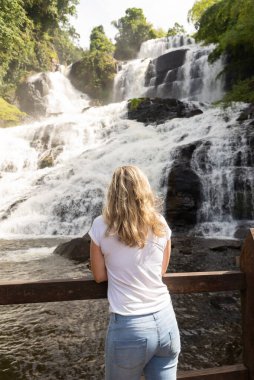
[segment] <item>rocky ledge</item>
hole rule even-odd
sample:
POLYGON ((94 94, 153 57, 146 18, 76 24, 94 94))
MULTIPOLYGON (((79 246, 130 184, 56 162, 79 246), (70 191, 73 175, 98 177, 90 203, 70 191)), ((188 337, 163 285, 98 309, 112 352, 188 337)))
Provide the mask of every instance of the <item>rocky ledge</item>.
POLYGON ((147 125, 153 123, 159 124, 163 123, 167 120, 175 118, 187 118, 204 113, 195 106, 191 104, 185 103, 179 100, 172 98, 163 99, 159 98, 150 98, 146 97, 144 98, 133 98, 128 101, 128 119, 135 120, 145 123, 147 125))

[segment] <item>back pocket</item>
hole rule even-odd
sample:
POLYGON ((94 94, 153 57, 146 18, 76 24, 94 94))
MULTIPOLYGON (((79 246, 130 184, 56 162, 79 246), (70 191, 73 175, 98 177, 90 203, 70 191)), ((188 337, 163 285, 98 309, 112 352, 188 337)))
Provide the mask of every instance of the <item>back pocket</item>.
POLYGON ((120 367, 127 369, 140 367, 144 365, 146 357, 147 339, 139 339, 137 340, 125 340, 123 341, 119 340, 114 342, 114 350, 115 364, 120 367))

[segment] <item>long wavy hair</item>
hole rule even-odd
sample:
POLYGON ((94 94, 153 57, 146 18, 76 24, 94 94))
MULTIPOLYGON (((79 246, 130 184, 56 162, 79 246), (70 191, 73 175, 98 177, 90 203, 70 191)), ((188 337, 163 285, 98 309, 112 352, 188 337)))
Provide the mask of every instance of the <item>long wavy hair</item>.
POLYGON ((103 217, 108 227, 106 231, 106 236, 117 234, 120 241, 131 247, 135 246, 144 247, 149 230, 150 230, 157 236, 165 236, 165 226, 162 221, 158 212, 160 203, 158 199, 152 191, 148 180, 145 174, 136 166, 123 166, 118 168, 114 171, 112 179, 107 192, 106 204, 103 210, 103 217))

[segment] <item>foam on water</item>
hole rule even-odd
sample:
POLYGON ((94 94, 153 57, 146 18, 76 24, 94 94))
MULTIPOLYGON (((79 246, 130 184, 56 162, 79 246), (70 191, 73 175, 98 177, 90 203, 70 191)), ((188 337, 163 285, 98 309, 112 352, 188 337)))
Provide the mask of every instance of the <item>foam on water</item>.
POLYGON ((52 253, 55 248, 56 247, 46 248, 48 247, 44 247, 40 248, 36 248, 24 249, 8 251, 1 251, 0 256, 0 261, 1 263, 14 262, 28 262, 36 260, 40 260, 49 257, 52 253))

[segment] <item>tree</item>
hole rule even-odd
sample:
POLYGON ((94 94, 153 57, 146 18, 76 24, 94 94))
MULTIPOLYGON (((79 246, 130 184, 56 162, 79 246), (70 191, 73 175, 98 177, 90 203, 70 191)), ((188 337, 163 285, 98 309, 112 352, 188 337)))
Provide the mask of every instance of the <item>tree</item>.
POLYGON ((0 15, 0 86, 9 69, 10 64, 14 59, 19 60, 20 66, 29 63, 32 53, 34 45, 32 35, 33 23, 27 16, 19 0, 6 0, 1 2, 0 15))
POLYGON ((61 25, 68 23, 68 17, 71 15, 75 15, 76 11, 76 6, 79 2, 79 0, 26 0, 22 2, 22 3, 28 17, 33 20, 37 30, 44 32, 49 30, 53 30, 61 25))
POLYGON ((30 72, 49 70, 52 68, 52 59, 58 60, 57 50, 59 53, 59 58, 69 62, 77 57, 80 50, 74 43, 75 32, 70 26, 67 18, 75 13, 75 7, 79 0, 1 0, 0 13, 0 94, 9 100, 13 98, 16 87, 19 81, 25 78, 30 72))
POLYGON ((74 86, 81 91, 89 95, 90 97, 98 99, 101 101, 108 101, 111 92, 116 71, 116 63, 114 57, 113 59, 114 46, 105 34, 103 26, 101 24, 100 26, 94 27, 90 35, 90 49, 86 51, 82 55, 82 59, 72 65, 70 73, 70 78, 74 86))
POLYGON ((186 34, 186 32, 182 24, 181 26, 179 23, 175 22, 173 27, 168 29, 167 36, 171 36, 180 35, 186 34))
POLYGON ((143 13, 143 10, 139 8, 128 8, 125 12, 125 16, 111 23, 118 29, 118 33, 116 37, 116 45, 115 58, 123 60, 136 58, 135 57, 140 48, 141 44, 145 41, 156 37, 156 33, 153 29, 152 24, 148 23, 143 13))
POLYGON ((116 66, 114 58, 111 55, 104 52, 94 50, 89 52, 89 50, 83 53, 83 57, 81 60, 73 64, 71 69, 70 76, 71 81, 76 88, 85 93, 89 95, 90 97, 99 99, 104 101, 108 99, 111 91, 116 70, 116 66))
POLYGON ((52 41, 54 47, 57 53, 58 58, 61 63, 68 65, 81 59, 84 51, 81 47, 77 46, 77 41, 79 37, 76 32, 68 27, 67 30, 63 28, 61 29, 57 28, 54 33, 52 41))
POLYGON ((195 36, 198 41, 202 41, 207 44, 215 43, 216 47, 209 57, 210 61, 214 61, 223 54, 226 56, 226 66, 225 71, 229 88, 235 84, 239 83, 239 87, 235 87, 236 101, 239 94, 240 89, 253 89, 253 83, 254 67, 254 45, 253 41, 254 29, 254 4, 253 0, 221 0, 210 7, 204 12, 199 20, 199 28, 195 36), (245 80, 251 81, 250 87, 245 80), (242 85, 239 82, 244 81, 242 85))
POLYGON ((189 10, 188 15, 188 22, 193 22, 194 25, 197 30, 199 27, 199 21, 201 17, 207 9, 220 0, 196 0, 196 1, 191 9, 189 10))
POLYGON ((90 51, 98 51, 108 53, 110 54, 114 52, 115 48, 112 42, 108 38, 105 33, 102 25, 99 26, 95 27, 94 27, 90 35, 90 51))
POLYGON ((167 36, 167 32, 162 28, 153 29, 155 28, 153 28, 151 32, 152 35, 154 35, 153 39, 154 38, 162 38, 167 36))

